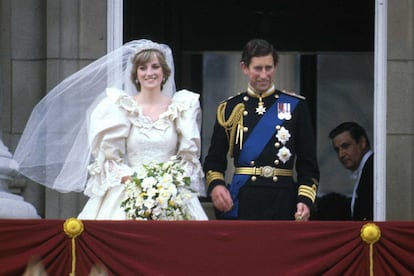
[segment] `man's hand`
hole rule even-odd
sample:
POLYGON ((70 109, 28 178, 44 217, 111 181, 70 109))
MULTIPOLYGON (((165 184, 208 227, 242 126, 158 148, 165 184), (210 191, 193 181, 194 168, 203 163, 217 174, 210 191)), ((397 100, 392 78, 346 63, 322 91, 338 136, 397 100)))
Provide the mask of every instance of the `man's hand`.
POLYGON ((222 185, 217 185, 212 191, 211 196, 214 207, 218 210, 222 212, 225 212, 230 211, 233 206, 233 201, 231 197, 230 193, 226 187, 222 185))
POLYGON ((308 206, 306 204, 302 203, 298 203, 297 206, 297 210, 295 214, 295 220, 300 221, 308 221, 310 217, 310 210, 308 206))

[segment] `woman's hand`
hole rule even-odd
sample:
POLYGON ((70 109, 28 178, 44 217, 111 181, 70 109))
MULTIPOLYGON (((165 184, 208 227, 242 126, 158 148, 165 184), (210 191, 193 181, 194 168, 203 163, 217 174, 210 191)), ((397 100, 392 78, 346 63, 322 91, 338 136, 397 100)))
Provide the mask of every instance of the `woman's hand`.
POLYGON ((123 176, 121 179, 121 183, 124 184, 128 181, 132 181, 131 182, 133 181, 132 177, 128 175, 129 176, 123 176))

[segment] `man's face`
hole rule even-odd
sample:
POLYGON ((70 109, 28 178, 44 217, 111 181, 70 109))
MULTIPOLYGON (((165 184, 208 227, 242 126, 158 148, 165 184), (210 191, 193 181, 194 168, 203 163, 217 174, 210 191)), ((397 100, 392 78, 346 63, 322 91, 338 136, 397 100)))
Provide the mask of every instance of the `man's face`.
POLYGON ((343 165, 346 168, 352 171, 356 170, 358 167, 362 158, 366 151, 367 146, 365 138, 363 137, 360 138, 360 141, 355 141, 352 137, 349 131, 345 131, 332 139, 333 147, 337 154, 339 160, 343 165))
POLYGON ((248 76, 250 84, 258 93, 262 93, 269 89, 271 86, 276 68, 274 64, 273 56, 271 55, 260 57, 254 57, 252 58, 249 66, 247 68, 246 64, 242 63, 241 66, 244 74, 248 76))

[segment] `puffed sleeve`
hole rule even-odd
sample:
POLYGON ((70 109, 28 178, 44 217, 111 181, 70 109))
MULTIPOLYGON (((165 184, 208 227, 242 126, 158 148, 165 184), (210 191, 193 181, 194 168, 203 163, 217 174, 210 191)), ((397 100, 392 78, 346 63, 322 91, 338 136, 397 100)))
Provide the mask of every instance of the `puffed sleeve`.
POLYGON ((177 110, 176 126, 179 140, 177 155, 182 161, 183 167, 185 168, 187 175, 191 176, 191 186, 198 192, 200 196, 205 196, 206 194, 204 182, 204 175, 200 161, 201 141, 200 133, 201 125, 201 109, 199 101, 199 95, 187 90, 183 90, 176 92, 173 98, 173 104, 176 106, 177 110))
POLYGON ((120 107, 120 101, 124 98, 129 97, 119 90, 107 89, 107 96, 99 103, 91 114, 88 130, 88 137, 91 145, 92 155, 94 159, 92 164, 88 165, 89 174, 89 178, 84 192, 88 197, 101 196, 110 188, 121 184, 121 178, 126 175, 132 175, 132 170, 122 161, 126 151, 126 139, 130 130, 130 122, 128 119, 126 110, 120 107))

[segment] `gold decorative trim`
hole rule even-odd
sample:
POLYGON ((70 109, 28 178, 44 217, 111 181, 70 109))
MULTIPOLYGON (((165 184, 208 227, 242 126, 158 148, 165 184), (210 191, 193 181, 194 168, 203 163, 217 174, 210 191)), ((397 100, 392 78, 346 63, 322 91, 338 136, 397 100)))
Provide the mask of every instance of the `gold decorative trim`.
POLYGON ((269 178, 275 176, 291 176, 293 175, 293 171, 288 169, 284 169, 274 168, 270 166, 266 166, 262 167, 237 167, 235 170, 235 174, 244 174, 248 175, 261 176, 269 178))
POLYGON ((63 229, 66 235, 68 235, 72 240, 72 270, 70 274, 68 275, 72 276, 76 276, 76 244, 75 240, 77 236, 78 236, 84 231, 84 227, 82 221, 72 217, 73 218, 69 218, 64 222, 63 229))
POLYGON ((373 244, 380 240, 381 235, 381 231, 379 227, 376 224, 372 223, 367 223, 362 226, 360 235, 362 240, 368 244, 369 244, 370 250, 370 265, 369 263, 370 276, 374 276, 373 263, 373 244))
POLYGON ((247 89, 248 95, 249 95, 256 98, 264 98, 269 96, 273 94, 276 90, 274 84, 266 91, 262 93, 257 93, 255 89, 249 84, 247 89))
POLYGON ((379 240, 381 236, 381 232, 379 227, 376 224, 372 223, 365 223, 361 229, 361 234, 360 234, 363 241, 369 244, 373 244, 379 240))
POLYGON ((206 184, 207 188, 214 180, 223 180, 224 182, 224 177, 223 173, 222 173, 215 171, 211 171, 211 170, 207 172, 206 179, 206 184))
POLYGON ((63 226, 65 234, 69 236, 71 238, 75 238, 81 234, 83 232, 84 228, 82 221, 78 219, 71 217, 73 218, 68 218, 65 222, 63 226))
POLYGON ((217 118, 218 122, 225 130, 227 137, 229 145, 229 153, 232 158, 233 154, 233 149, 235 144, 239 144, 240 149, 242 149, 243 141, 243 128, 244 130, 243 121, 243 114, 245 107, 243 103, 240 103, 235 106, 231 113, 228 120, 225 119, 225 112, 227 104, 226 102, 219 104, 217 111, 217 118))
POLYGON ((300 185, 299 187, 298 194, 299 196, 303 196, 307 197, 314 203, 316 198, 316 194, 315 185, 312 186, 312 187, 305 185, 300 185))
POLYGON ((285 90, 282 90, 281 92, 290 96, 292 96, 303 100, 307 100, 305 99, 307 98, 299 94, 297 94, 294 92, 289 92, 285 90))

